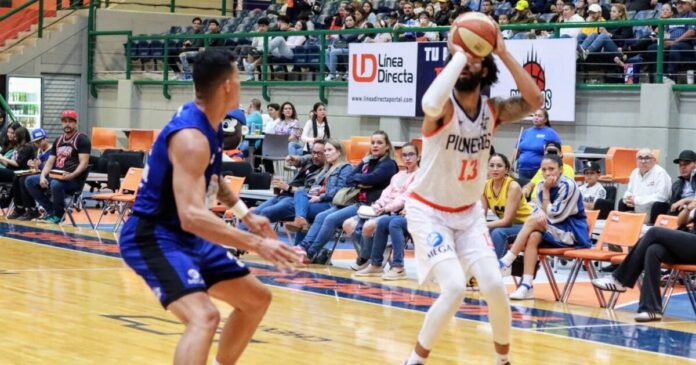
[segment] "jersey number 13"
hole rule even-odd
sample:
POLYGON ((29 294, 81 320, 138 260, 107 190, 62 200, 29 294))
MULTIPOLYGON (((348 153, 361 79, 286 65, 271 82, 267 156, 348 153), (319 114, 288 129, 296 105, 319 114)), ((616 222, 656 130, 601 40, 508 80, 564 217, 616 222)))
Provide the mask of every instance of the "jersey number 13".
POLYGON ((478 160, 462 160, 461 169, 460 174, 458 180, 461 181, 467 181, 476 179, 478 172, 478 160))

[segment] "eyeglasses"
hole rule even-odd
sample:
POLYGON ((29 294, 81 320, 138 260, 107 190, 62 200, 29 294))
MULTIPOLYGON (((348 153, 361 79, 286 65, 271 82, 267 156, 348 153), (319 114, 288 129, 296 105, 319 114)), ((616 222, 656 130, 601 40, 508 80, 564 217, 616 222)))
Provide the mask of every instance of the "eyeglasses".
POLYGON ((312 151, 311 154, 314 155, 323 155, 324 153, 324 151, 312 151))
POLYGON ((410 152, 408 153, 402 153, 402 158, 412 158, 417 156, 418 155, 414 152, 410 152))
POLYGON ((639 156, 638 155, 637 160, 642 161, 649 161, 653 159, 653 157, 651 156, 639 156))

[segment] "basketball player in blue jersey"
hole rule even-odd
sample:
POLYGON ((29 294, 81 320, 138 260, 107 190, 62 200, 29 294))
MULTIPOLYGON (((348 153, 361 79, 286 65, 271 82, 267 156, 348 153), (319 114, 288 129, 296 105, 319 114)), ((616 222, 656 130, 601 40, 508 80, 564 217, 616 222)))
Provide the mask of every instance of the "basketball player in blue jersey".
POLYGON ((498 29, 497 47, 494 52, 512 75, 522 97, 502 98, 489 98, 481 94, 481 88, 489 86, 497 81, 497 67, 492 55, 482 58, 472 56, 449 40, 450 59, 423 96, 422 102, 425 118, 422 125, 423 149, 420 172, 409 190, 406 208, 409 231, 414 241, 419 283, 423 283, 435 278, 442 292, 427 313, 415 347, 406 365, 424 364, 437 340, 450 319, 455 315, 465 295, 467 277, 477 277, 480 292, 488 307, 488 317, 491 325, 497 365, 509 365, 511 315, 508 298, 480 203, 486 180, 493 132, 500 123, 519 120, 541 106, 543 99, 540 91, 530 76, 506 49, 503 39, 498 29))
POLYGON ((254 252, 282 269, 300 261, 298 256, 283 243, 277 240, 267 219, 253 215, 225 184, 217 184, 220 174, 223 132, 220 125, 227 112, 239 106, 239 77, 232 53, 220 50, 207 50, 198 54, 193 72, 195 100, 180 107, 170 122, 164 127, 154 144, 145 169, 132 215, 125 224, 119 241, 122 255, 127 264, 146 281, 163 306, 177 316, 186 327, 174 354, 174 365, 205 365, 221 317, 209 296, 222 300, 234 308, 220 334, 218 352, 213 364, 234 364, 239 358, 263 317, 271 301, 271 293, 250 271, 221 245, 227 245, 254 252), (230 227, 209 210, 206 200, 215 196, 235 213, 255 235, 230 227))

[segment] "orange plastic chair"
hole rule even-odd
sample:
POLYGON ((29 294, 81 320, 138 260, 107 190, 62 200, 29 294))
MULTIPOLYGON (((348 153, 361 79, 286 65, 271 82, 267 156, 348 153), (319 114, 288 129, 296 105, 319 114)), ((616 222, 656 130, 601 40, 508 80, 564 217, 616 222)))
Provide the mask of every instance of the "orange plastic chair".
MULTIPOLYGON (((538 252, 539 259, 549 281, 549 284, 556 301, 558 301, 561 297, 559 288, 552 268, 549 260, 558 257, 564 257, 564 253, 574 250, 574 248, 539 248, 537 254, 538 252)), ((587 210, 585 211, 587 219, 590 237, 591 236, 595 225, 599 215, 599 210, 587 210)))
MULTIPOLYGON (((671 270, 670 275, 664 290, 662 303, 663 301, 662 309, 663 313, 665 312, 679 278, 684 274, 692 273, 696 273, 696 265, 690 264, 667 264, 669 265, 662 265, 671 270)), ((696 314, 696 288, 692 280, 689 275, 684 275, 684 280, 687 294, 689 297, 694 311, 696 314)))
POLYGON ((101 151, 108 149, 112 149, 117 148, 117 137, 116 130, 108 128, 93 127, 92 130, 91 140, 92 148, 101 151))
POLYGON ((631 173, 637 166, 636 156, 639 149, 616 147, 611 147, 607 153, 606 164, 605 162, 606 175, 602 176, 600 180, 614 182, 623 184, 627 184, 631 173))
MULTIPOLYGON (((225 176, 223 181, 236 196, 239 196, 239 194, 242 189, 243 185, 245 181, 245 177, 229 176, 225 176)), ((224 214, 229 209, 216 199, 211 209, 214 213, 219 214, 224 214)))
POLYGON ((130 168, 127 172, 125 177, 117 193, 98 194, 92 195, 91 199, 105 202, 104 206, 94 229, 98 229, 100 222, 107 211, 116 207, 119 212, 119 218, 117 219, 115 227, 122 221, 128 206, 133 204, 138 191, 143 172, 143 168, 130 168))
POLYGON ((354 166, 360 163, 361 160, 369 153, 370 149, 370 137, 352 136, 350 142, 350 152, 347 156, 347 160, 354 166))
MULTIPOLYGON (((632 213, 612 211, 608 217, 595 247, 588 249, 582 249, 569 251, 563 254, 565 257, 576 260, 561 298, 561 302, 567 302, 580 270, 584 264, 591 279, 597 278, 597 274, 591 261, 610 262, 611 258, 623 253, 610 251, 604 246, 607 244, 612 244, 628 248, 632 247, 639 241, 646 215, 645 213, 632 213)), ((607 302, 599 289, 594 288, 599 303, 602 308, 607 308, 607 302)))
POLYGON ((154 141, 154 137, 155 133, 154 130, 131 130, 128 137, 128 150, 135 151, 149 151, 154 141))

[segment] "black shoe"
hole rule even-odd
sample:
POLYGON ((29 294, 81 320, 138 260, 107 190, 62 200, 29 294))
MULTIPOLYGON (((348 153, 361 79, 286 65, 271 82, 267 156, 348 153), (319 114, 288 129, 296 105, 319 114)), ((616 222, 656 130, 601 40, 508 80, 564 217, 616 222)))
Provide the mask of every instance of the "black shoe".
POLYGON ((600 269, 601 272, 609 273, 613 272, 617 269, 618 265, 613 264, 608 266, 607 266, 600 269))
POLYGON ((17 219, 25 214, 25 209, 17 208, 15 208, 11 214, 6 217, 9 219, 17 219))
POLYGON ((18 220, 23 221, 30 221, 34 219, 39 217, 39 212, 35 209, 27 209, 23 215, 18 218, 18 220))

